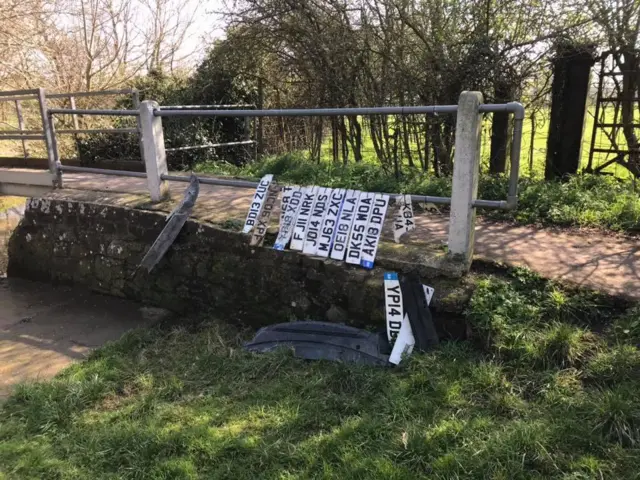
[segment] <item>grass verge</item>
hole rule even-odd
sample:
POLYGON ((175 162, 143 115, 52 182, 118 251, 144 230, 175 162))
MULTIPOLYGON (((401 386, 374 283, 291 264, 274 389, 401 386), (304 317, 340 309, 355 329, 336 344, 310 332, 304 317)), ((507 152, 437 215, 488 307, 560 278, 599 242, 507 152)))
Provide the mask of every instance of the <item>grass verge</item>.
POLYGON ((0 213, 4 212, 10 208, 20 206, 25 204, 26 200, 24 197, 8 196, 0 195, 0 213))
POLYGON ((471 341, 447 343, 427 354, 413 355, 402 368, 388 369, 296 360, 286 350, 267 355, 251 355, 240 349, 241 342, 249 334, 211 320, 194 329, 180 328, 137 331, 94 353, 88 361, 70 368, 50 382, 21 386, 0 411, 0 473, 5 478, 225 478, 234 479, 331 478, 404 479, 427 478, 636 478, 640 467, 640 407, 637 402, 640 384, 640 311, 626 308, 597 295, 566 290, 523 270, 512 270, 505 279, 487 274, 480 282, 466 313, 475 335, 471 341))
MULTIPOLYGON (((572 176, 567 182, 536 180, 522 178, 519 187, 519 205, 516 211, 479 210, 482 215, 494 219, 514 221, 525 224, 553 225, 567 227, 592 227, 622 232, 640 232, 640 197, 631 181, 619 180, 610 176, 588 175, 572 176)), ((401 178, 397 179, 389 172, 384 172, 379 165, 370 163, 352 164, 345 166, 328 163, 311 163, 301 154, 289 154, 267 159, 263 162, 241 168, 219 163, 205 163, 197 166, 199 171, 216 174, 258 178, 267 173, 275 174, 278 180, 287 183, 306 185, 310 184, 375 191, 442 196, 451 196, 451 178, 436 178, 419 171, 406 170, 401 178)), ((504 200, 507 196, 507 178, 503 176, 493 177, 482 176, 479 185, 478 198, 490 200, 504 200)))

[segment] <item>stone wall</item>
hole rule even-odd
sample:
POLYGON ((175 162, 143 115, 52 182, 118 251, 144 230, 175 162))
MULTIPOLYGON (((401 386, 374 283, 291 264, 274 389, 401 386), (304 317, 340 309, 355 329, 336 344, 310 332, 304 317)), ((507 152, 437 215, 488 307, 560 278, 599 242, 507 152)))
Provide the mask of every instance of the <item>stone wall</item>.
POLYGON ((150 274, 135 270, 144 254, 163 228, 166 216, 158 212, 77 202, 34 198, 29 201, 24 217, 10 239, 8 274, 36 280, 82 284, 98 292, 125 297, 178 312, 203 311, 232 322, 239 321, 256 326, 294 319, 321 319, 377 328, 384 328, 383 271, 417 270, 425 282, 435 287, 434 316, 441 334, 460 337, 465 329, 460 313, 469 295, 469 281, 443 277, 433 269, 404 261, 379 258, 375 269, 367 270, 335 261, 312 258, 290 251, 276 251, 269 247, 249 247, 247 235, 194 221, 188 221, 168 253, 150 274))

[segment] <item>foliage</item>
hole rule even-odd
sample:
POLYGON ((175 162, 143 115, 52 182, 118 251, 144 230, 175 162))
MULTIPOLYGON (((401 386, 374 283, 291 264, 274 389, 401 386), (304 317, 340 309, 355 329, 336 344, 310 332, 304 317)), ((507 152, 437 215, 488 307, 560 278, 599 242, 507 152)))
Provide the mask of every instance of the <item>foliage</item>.
MULTIPOLYGON (((528 224, 556 225, 570 227, 595 227, 619 231, 636 232, 640 230, 640 198, 635 189, 632 181, 618 180, 610 176, 585 174, 571 177, 563 182, 521 178, 519 185, 519 204, 516 211, 480 210, 481 214, 494 219, 515 221, 528 224)), ((295 184, 309 184, 393 193, 407 193, 438 196, 451 196, 451 179, 447 177, 434 177, 418 170, 405 169, 398 180, 372 163, 335 164, 326 162, 316 163, 310 162, 303 154, 293 153, 268 158, 263 161, 240 168, 226 164, 208 163, 196 166, 198 171, 218 174, 257 178, 267 173, 273 173, 280 182, 295 184)), ((502 200, 507 198, 508 180, 503 176, 481 176, 478 197, 490 200, 502 200)))
MULTIPOLYGON (((89 163, 101 160, 119 159, 140 160, 141 156, 138 135, 99 134, 81 137, 78 144, 80 157, 84 162, 89 163)), ((151 71, 147 76, 136 78, 132 84, 140 93, 140 100, 154 100, 163 105, 181 104, 187 97, 187 78, 175 75, 166 75, 161 72, 151 71)), ((179 138, 188 138, 194 135, 188 125, 180 125, 165 122, 163 126, 166 142, 168 148, 179 138)), ((135 119, 127 117, 116 117, 114 128, 125 128, 135 126, 135 119)), ((131 98, 127 97, 117 103, 116 108, 125 109, 133 109, 131 98)))
POLYGON ((602 341, 588 330, 609 322, 609 317, 617 311, 616 307, 604 297, 586 292, 572 292, 553 282, 545 281, 527 269, 512 269, 508 281, 496 281, 491 277, 480 281, 469 306, 468 315, 479 341, 498 358, 506 358, 513 364, 524 365, 538 365, 542 368, 579 368, 593 354, 603 347, 602 341))
MULTIPOLYGON (((219 42, 213 46, 194 74, 189 77, 177 75, 168 75, 158 71, 151 71, 147 76, 136 78, 131 85, 140 91, 140 100, 155 100, 160 105, 214 105, 253 102, 255 88, 240 81, 237 72, 238 65, 232 62, 225 42, 219 42)), ((223 118, 188 117, 184 118, 163 118, 163 131, 166 149, 230 142, 241 140, 244 133, 243 119, 231 117, 223 118)), ((81 138, 79 144, 80 157, 88 163, 103 159, 141 159, 137 135, 127 135, 101 134, 81 138)), ((178 151, 167 151, 167 158, 171 169, 191 169, 195 163, 216 160, 222 160, 238 164, 246 162, 248 158, 247 152, 238 148, 207 148, 178 151)), ((135 125, 131 118, 118 118, 113 127, 131 127, 135 125)), ((118 108, 132 108, 130 97, 119 103, 118 108)))
POLYGON ((522 269, 509 271, 507 277, 483 276, 466 312, 479 348, 470 341, 446 343, 430 353, 413 355, 405 366, 392 370, 328 362, 307 362, 294 359, 287 350, 262 355, 245 353, 239 345, 252 334, 210 319, 195 327, 162 327, 134 332, 92 354, 86 362, 71 367, 52 381, 20 386, 0 409, 0 474, 10 478, 353 478, 634 478, 639 468, 640 412, 636 399, 640 380, 640 356, 634 342, 614 335, 615 325, 636 314, 602 296, 566 289, 522 269))
MULTIPOLYGON (((632 181, 623 181, 607 176, 585 174, 570 177, 566 182, 521 179, 520 185, 518 209, 514 212, 491 212, 494 218, 514 219, 523 223, 583 227, 599 227, 613 230, 634 232, 640 230, 640 199, 632 181)), ((483 198, 506 198, 506 181, 498 178, 488 178, 483 181, 480 190, 483 198)))
POLYGON ((62 2, 54 0, 4 0, 0 5, 0 58, 4 59, 0 66, 0 80, 4 90, 44 87, 55 93, 106 90, 123 86, 127 81, 145 71, 157 69, 176 70, 184 67, 190 54, 182 50, 193 33, 195 14, 200 10, 195 2, 188 0, 154 0, 150 2, 135 0, 120 0, 116 2, 109 0, 73 0, 62 2))
MULTIPOLYGON (((455 105, 462 90, 480 90, 488 102, 521 99, 526 103, 539 101, 546 93, 549 74, 547 52, 554 37, 569 33, 580 36, 583 17, 580 11, 548 2, 517 2, 508 4, 471 0, 413 2, 380 0, 353 2, 342 0, 300 1, 294 7, 278 0, 248 0, 239 8, 229 6, 229 28, 241 50, 261 59, 257 72, 264 81, 268 103, 275 108, 294 107, 334 107, 388 105, 455 105)), ((329 129, 334 145, 331 158, 336 161, 360 160, 364 133, 372 139, 377 162, 389 171, 401 161, 446 175, 451 172, 454 118, 450 116, 425 118, 421 115, 404 115, 399 117, 335 118, 323 124, 322 119, 310 120, 292 129, 288 119, 279 119, 279 141, 286 144, 295 136, 317 159, 318 149, 329 129)), ((497 146, 495 154, 504 157, 506 152, 503 146, 497 146)), ((270 149, 270 153, 283 153, 287 150, 270 149)))

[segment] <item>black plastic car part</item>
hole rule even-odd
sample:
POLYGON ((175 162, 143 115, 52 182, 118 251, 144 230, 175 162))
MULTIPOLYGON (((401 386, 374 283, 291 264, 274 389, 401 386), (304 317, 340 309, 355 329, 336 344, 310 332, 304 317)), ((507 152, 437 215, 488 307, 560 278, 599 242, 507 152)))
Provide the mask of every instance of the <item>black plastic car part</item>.
POLYGON ((422 284, 416 276, 402 276, 400 279, 400 285, 403 298, 404 309, 409 319, 415 341, 415 350, 423 352, 433 347, 439 343, 439 340, 425 296, 422 284))
POLYGON ((345 325, 314 321, 296 321, 298 322, 283 323, 265 327, 259 330, 252 342, 246 344, 245 348, 250 351, 259 352, 266 352, 283 347, 292 347, 296 357, 313 360, 329 360, 383 366, 389 365, 388 360, 388 354, 381 353, 390 351, 385 335, 370 332, 345 325))

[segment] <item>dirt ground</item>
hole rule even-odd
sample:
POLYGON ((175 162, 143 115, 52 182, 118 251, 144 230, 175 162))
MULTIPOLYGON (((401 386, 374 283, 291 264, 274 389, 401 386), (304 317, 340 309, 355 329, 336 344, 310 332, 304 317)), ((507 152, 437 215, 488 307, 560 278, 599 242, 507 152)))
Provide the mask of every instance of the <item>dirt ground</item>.
POLYGON ((92 349, 119 338, 125 332, 133 328, 146 327, 170 315, 165 310, 145 307, 134 302, 92 293, 80 287, 56 286, 18 279, 5 278, 8 258, 7 247, 11 232, 19 222, 24 210, 26 198, 0 196, 0 399, 7 396, 14 385, 21 382, 48 379, 73 362, 83 359, 92 349))
POLYGON ((134 328, 147 327, 160 320, 167 318, 170 314, 166 310, 148 307, 124 299, 105 296, 90 292, 80 287, 56 286, 19 279, 0 278, 0 399, 7 396, 16 383, 48 379, 73 362, 81 360, 93 349, 119 338, 127 331, 134 328))

